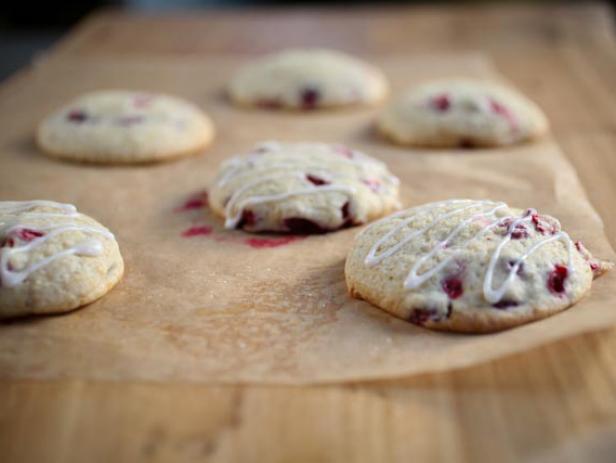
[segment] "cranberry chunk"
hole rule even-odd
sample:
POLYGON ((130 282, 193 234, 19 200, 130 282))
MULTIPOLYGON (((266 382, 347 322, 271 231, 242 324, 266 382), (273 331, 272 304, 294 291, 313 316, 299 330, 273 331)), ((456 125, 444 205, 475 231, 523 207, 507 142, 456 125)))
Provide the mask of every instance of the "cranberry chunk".
POLYGON ((237 228, 241 228, 254 225, 256 222, 256 217, 253 211, 252 211, 248 209, 244 209, 242 212, 241 218, 237 226, 237 228))
POLYGON ((504 299, 494 304, 491 306, 497 309, 507 309, 509 308, 518 306, 519 304, 517 301, 509 300, 504 299))
POLYGON ((350 209, 351 205, 349 201, 348 201, 343 204, 343 205, 341 209, 341 214, 343 221, 341 228, 344 228, 352 226, 356 223, 355 218, 351 213, 350 209))
POLYGON ((536 213, 531 215, 531 220, 534 226, 536 231, 544 235, 549 234, 554 234, 558 231, 558 227, 556 223, 552 223, 547 220, 542 216, 536 213))
POLYGON ((490 98, 490 107, 493 112, 498 115, 502 117, 507 121, 510 126, 511 130, 515 131, 517 128, 517 123, 513 114, 509 108, 500 102, 490 98))
POLYGON ((311 174, 307 174, 306 177, 308 181, 309 181, 316 186, 326 185, 331 183, 317 176, 311 174))
POLYGON ((350 218, 350 202, 348 201, 347 200, 341 208, 342 218, 346 220, 350 218))
POLYGON ((320 91, 313 87, 307 87, 302 90, 300 95, 301 99, 301 104, 303 109, 316 109, 318 102, 321 97, 320 91))
POLYGON ((29 242, 37 238, 41 237, 45 235, 45 233, 41 231, 25 228, 24 228, 17 231, 16 234, 22 241, 29 242))
POLYGON ((0 240, 0 248, 5 247, 13 247, 15 243, 13 238, 7 237, 0 240))
POLYGON ((548 276, 547 284, 548 288, 553 294, 562 295, 565 291, 565 281, 568 276, 568 267, 558 264, 557 264, 548 276))
POLYGON ((505 233, 510 234, 511 239, 515 240, 520 239, 526 238, 529 236, 527 228, 523 223, 517 223, 513 229, 511 228, 515 219, 509 217, 502 220, 499 225, 506 228, 505 233))
POLYGON ((284 225, 288 230, 289 232, 297 234, 314 234, 325 233, 327 230, 323 228, 318 224, 308 219, 297 217, 293 217, 291 218, 287 218, 283 220, 284 225))
POLYGON ((408 321, 413 324, 421 326, 427 321, 434 320, 437 314, 436 310, 417 308, 413 308, 409 316, 408 321))
POLYGON ((85 122, 88 118, 87 114, 84 111, 80 110, 73 110, 68 113, 67 118, 70 122, 76 123, 79 124, 85 122))
POLYGON ((459 278, 455 277, 449 277, 443 280, 441 284, 443 291, 447 294, 450 299, 456 299, 460 297, 463 293, 463 287, 462 282, 459 278))
POLYGON ((440 112, 444 112, 448 111, 451 106, 451 102, 449 96, 445 94, 441 94, 435 96, 431 98, 430 102, 430 106, 434 109, 440 112))

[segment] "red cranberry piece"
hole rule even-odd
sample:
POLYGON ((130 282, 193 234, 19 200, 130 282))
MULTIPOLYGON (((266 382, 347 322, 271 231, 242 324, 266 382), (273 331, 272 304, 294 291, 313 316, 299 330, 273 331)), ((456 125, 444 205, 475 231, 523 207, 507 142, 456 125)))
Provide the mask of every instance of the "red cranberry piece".
POLYGON ((248 227, 253 226, 256 222, 256 217, 253 211, 252 211, 248 209, 244 209, 242 212, 241 218, 237 226, 237 228, 242 228, 248 226, 248 227))
POLYGON ((506 119, 509 124, 514 131, 518 127, 515 119, 509 108, 494 99, 490 99, 490 107, 493 112, 506 119))
POLYGON ((580 240, 573 242, 577 250, 581 255, 588 263, 593 274, 597 276, 601 274, 601 264, 597 261, 583 244, 580 240))
POLYGON ((282 222, 289 232, 297 234, 317 234, 326 232, 327 230, 323 228, 318 224, 308 219, 297 217, 283 219, 285 220, 282 222))
POLYGON ((45 233, 40 231, 24 228, 25 229, 21 229, 16 232, 16 236, 21 240, 27 242, 29 242, 37 238, 41 237, 45 235, 45 233))
POLYGON ((528 231, 526 227, 523 223, 518 223, 513 230, 510 230, 510 235, 512 240, 513 238, 514 240, 526 238, 529 236, 528 231))
POLYGON ((321 96, 320 91, 313 87, 307 87, 302 90, 300 96, 301 100, 301 104, 303 109, 315 109, 319 100, 321 96))
POLYGON ((514 218, 506 218, 501 221, 500 225, 506 227, 506 233, 510 233, 511 239, 517 240, 515 239, 521 239, 526 238, 529 236, 527 228, 523 223, 517 223, 512 231, 511 227, 514 221, 514 218))
POLYGON ((463 287, 462 282, 459 278, 455 277, 449 277, 443 280, 441 284, 443 291, 447 294, 450 299, 456 299, 460 297, 463 293, 463 287))
POLYGON ((70 122, 77 123, 81 123, 85 122, 88 118, 87 114, 84 111, 80 110, 73 110, 68 113, 67 118, 70 122))
POLYGON ((348 201, 346 202, 345 202, 341 209, 341 214, 343 221, 341 228, 349 227, 355 224, 355 219, 352 215, 350 209, 351 206, 349 201, 348 201))
POLYGON ((317 176, 311 174, 307 174, 306 177, 308 181, 317 186, 326 185, 331 183, 317 176))
POLYGON ((342 218, 346 220, 350 218, 350 202, 348 201, 346 202, 345 202, 341 209, 342 217, 342 218))
POLYGON ((430 102, 430 106, 434 109, 441 112, 445 112, 449 110, 451 103, 449 96, 445 94, 441 94, 435 96, 431 98, 430 102))
POLYGON ((7 237, 0 241, 0 248, 5 247, 13 247, 15 243, 13 238, 7 237))
POLYGON ((558 231, 556 224, 553 224, 544 219, 543 217, 536 213, 531 215, 531 220, 534 226, 536 231, 544 235, 547 234, 554 234, 558 231))
POLYGON ((599 270, 600 270, 600 265, 596 262, 589 262, 589 265, 592 272, 595 273, 599 270))
POLYGON ((490 102, 490 106, 493 112, 494 112, 501 115, 507 115, 509 114, 509 110, 501 103, 495 100, 491 99, 490 102))
POLYGON ((491 306, 497 309, 507 309, 509 308, 518 306, 519 304, 517 301, 509 300, 504 299, 494 304, 491 306))
POLYGON ((547 286, 550 291, 555 294, 560 295, 565 292, 565 281, 568 276, 568 267, 558 264, 557 264, 548 276, 547 286))
POLYGON ((411 312, 408 319, 409 322, 416 325, 423 325, 426 321, 434 320, 437 313, 435 310, 429 309, 418 308, 414 308, 411 312))

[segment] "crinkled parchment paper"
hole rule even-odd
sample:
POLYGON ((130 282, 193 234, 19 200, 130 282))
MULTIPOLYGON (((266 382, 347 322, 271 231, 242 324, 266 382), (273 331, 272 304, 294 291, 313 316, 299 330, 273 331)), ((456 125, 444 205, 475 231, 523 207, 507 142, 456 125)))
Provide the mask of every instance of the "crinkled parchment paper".
MULTIPOLYGON (((597 280, 590 294, 570 310, 545 320, 493 335, 458 335, 433 332, 410 325, 346 294, 342 264, 358 228, 286 242, 276 236, 270 241, 247 242, 251 234, 223 230, 221 220, 202 210, 176 210, 191 196, 207 187, 220 161, 266 139, 311 140, 346 143, 386 161, 402 181, 402 197, 405 207, 448 198, 492 198, 521 208, 532 207, 560 218, 565 228, 601 258, 613 258, 601 221, 589 203, 574 170, 553 141, 493 151, 421 151, 390 146, 375 136, 372 126, 377 109, 320 113, 288 113, 233 109, 226 102, 221 88, 240 59, 56 59, 40 64, 30 75, 4 86, 0 94, 0 199, 44 198, 73 203, 115 231, 127 263, 124 281, 100 301, 70 314, 17 321, 0 325, 0 376, 15 378, 50 378, 65 377, 169 381, 307 383, 392 377, 460 367, 492 359, 577 333, 599 329, 616 322, 614 273, 597 280), (31 139, 36 122, 50 110, 83 91, 107 87, 143 89, 178 94, 194 101, 212 114, 218 129, 216 143, 202 155, 160 165, 133 167, 94 167, 50 160, 38 153, 31 139), (197 227, 191 237, 181 236, 189 227, 197 227)), ((454 57, 410 57, 381 60, 396 90, 428 78, 455 75, 498 78, 485 60, 473 54, 454 57)))

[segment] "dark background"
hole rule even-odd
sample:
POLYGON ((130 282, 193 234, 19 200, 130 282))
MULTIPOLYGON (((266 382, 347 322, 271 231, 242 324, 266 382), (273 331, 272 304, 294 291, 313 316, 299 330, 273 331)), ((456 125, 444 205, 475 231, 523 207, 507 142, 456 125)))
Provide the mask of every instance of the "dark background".
MULTIPOLYGON (((324 7, 351 8, 356 5, 367 7, 376 7, 390 4, 403 5, 427 4, 450 5, 482 5, 494 3, 520 3, 522 2, 498 0, 432 1, 394 0, 385 2, 381 1, 330 1, 214 0, 106 0, 58 1, 49 0, 41 2, 6 0, 0 3, 0 80, 4 79, 17 70, 31 62, 32 58, 49 47, 81 19, 88 14, 97 9, 106 7, 125 8, 135 11, 152 12, 161 12, 177 9, 237 8, 286 7, 292 8, 301 7, 324 7)), ((529 0, 525 3, 549 3, 551 0, 529 0)), ((616 0, 606 3, 616 4, 616 0)), ((580 3, 572 1, 568 3, 580 3)))

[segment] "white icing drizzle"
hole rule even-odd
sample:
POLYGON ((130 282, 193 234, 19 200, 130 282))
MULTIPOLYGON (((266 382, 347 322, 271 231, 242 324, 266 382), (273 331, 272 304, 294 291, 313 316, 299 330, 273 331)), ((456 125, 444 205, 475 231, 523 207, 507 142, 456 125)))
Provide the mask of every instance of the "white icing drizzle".
POLYGON ((14 246, 7 246, 0 248, 0 283, 6 287, 14 287, 22 283, 34 272, 44 267, 59 258, 67 255, 96 256, 103 252, 103 244, 97 239, 87 239, 71 247, 64 249, 33 263, 18 271, 11 269, 10 263, 11 257, 18 253, 26 253, 34 250, 42 245, 51 238, 60 234, 71 231, 77 231, 92 235, 101 235, 108 239, 114 239, 114 235, 104 228, 76 223, 73 219, 81 216, 73 205, 39 200, 23 201, 0 202, 0 237, 10 237, 14 232, 25 229, 44 232, 43 236, 38 236, 26 242, 20 242, 20 238, 14 237, 14 246), (22 219, 50 219, 59 217, 66 219, 58 224, 34 225, 26 223, 22 219), (30 212, 30 210, 39 207, 45 207, 54 211, 42 211, 30 212))
MULTIPOLYGON (((495 212, 508 206, 502 202, 467 200, 450 200, 429 204, 416 208, 413 214, 405 218, 377 241, 370 249, 364 260, 366 266, 374 266, 397 253, 404 245, 427 232, 446 219, 471 209, 489 207, 489 209, 474 214, 463 220, 441 241, 416 261, 404 281, 404 288, 409 289, 417 288, 442 270, 463 249, 472 242, 497 226, 509 222, 507 232, 498 244, 490 259, 483 283, 483 294, 485 299, 492 304, 499 302, 504 296, 512 283, 520 267, 525 260, 541 247, 553 241, 562 240, 568 245, 568 259, 567 268, 569 273, 573 273, 573 243, 566 231, 560 231, 537 242, 516 259, 500 287, 493 288, 494 273, 503 249, 510 240, 517 227, 525 222, 531 222, 536 210, 530 208, 521 216, 507 216, 497 217, 495 212), (388 241, 414 220, 417 215, 425 210, 454 205, 460 206, 438 216, 429 224, 421 229, 408 232, 393 245, 376 254, 388 241), (454 247, 447 247, 450 241, 469 225, 480 219, 492 219, 470 238, 454 247), (438 264, 422 273, 418 273, 424 263, 440 252, 445 254, 438 264)), ((371 225, 367 230, 386 220, 390 220, 391 216, 371 225)), ((394 215, 399 216, 407 213, 403 211, 394 215)))
MULTIPOLYGON (((281 151, 281 145, 277 142, 267 142, 256 146, 254 152, 246 156, 237 156, 230 159, 224 165, 223 172, 216 183, 217 187, 223 187, 232 181, 241 184, 243 180, 258 175, 258 179, 242 185, 239 189, 235 190, 225 206, 225 228, 235 228, 241 220, 243 210, 246 206, 269 202, 282 201, 291 197, 327 192, 336 192, 351 195, 357 192, 355 188, 340 181, 347 180, 358 180, 356 176, 350 173, 342 172, 337 172, 333 169, 325 167, 320 163, 301 156, 295 158, 267 159, 271 161, 260 165, 259 161, 264 157, 281 151), (253 188, 264 183, 282 179, 294 179, 301 181, 302 186, 294 190, 279 194, 252 196, 240 201, 240 197, 253 188), (306 176, 315 173, 329 184, 314 185, 306 176)), ((327 162, 350 164, 359 170, 363 175, 370 177, 374 174, 375 166, 380 170, 387 169, 384 164, 357 151, 352 151, 352 158, 347 158, 342 154, 332 153, 327 162)), ((399 180, 394 176, 381 171, 378 179, 389 188, 393 188, 399 184, 399 180)), ((324 144, 310 144, 316 148, 332 150, 331 146, 324 144)))

